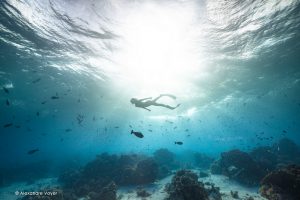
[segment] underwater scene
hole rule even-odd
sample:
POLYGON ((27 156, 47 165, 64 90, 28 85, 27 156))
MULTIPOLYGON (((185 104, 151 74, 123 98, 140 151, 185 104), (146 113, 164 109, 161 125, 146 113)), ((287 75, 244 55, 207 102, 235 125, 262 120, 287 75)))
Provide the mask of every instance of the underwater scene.
POLYGON ((300 200, 300 0, 294 0, 55 0, 0 0, 0 200, 236 200, 300 200))

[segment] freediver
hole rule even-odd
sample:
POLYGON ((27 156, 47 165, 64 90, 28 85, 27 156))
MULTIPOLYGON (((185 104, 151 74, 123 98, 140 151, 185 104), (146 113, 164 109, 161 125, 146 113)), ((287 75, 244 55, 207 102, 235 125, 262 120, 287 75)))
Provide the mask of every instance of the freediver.
POLYGON ((146 107, 153 106, 159 106, 167 108, 172 110, 180 106, 180 104, 179 104, 176 106, 175 107, 164 104, 159 103, 155 102, 162 97, 166 96, 172 98, 172 99, 176 99, 177 98, 173 95, 169 94, 162 94, 155 98, 156 99, 151 100, 149 100, 153 98, 151 97, 141 99, 131 98, 130 102, 136 106, 134 107, 137 107, 145 109, 149 111, 152 111, 146 107))

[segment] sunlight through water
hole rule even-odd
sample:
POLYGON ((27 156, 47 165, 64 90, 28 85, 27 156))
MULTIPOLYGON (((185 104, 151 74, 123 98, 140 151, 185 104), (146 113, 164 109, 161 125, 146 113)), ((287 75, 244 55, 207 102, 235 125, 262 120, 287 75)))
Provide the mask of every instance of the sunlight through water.
POLYGON ((157 93, 167 91, 177 93, 184 92, 190 82, 192 76, 199 68, 200 64, 198 52, 196 46, 194 30, 193 24, 196 20, 195 11, 190 5, 180 4, 169 6, 163 4, 145 3, 136 10, 128 12, 122 13, 118 16, 121 20, 118 30, 122 38, 120 40, 120 49, 114 54, 113 59, 120 68, 121 83, 134 88, 141 93, 145 92, 150 93, 157 93))

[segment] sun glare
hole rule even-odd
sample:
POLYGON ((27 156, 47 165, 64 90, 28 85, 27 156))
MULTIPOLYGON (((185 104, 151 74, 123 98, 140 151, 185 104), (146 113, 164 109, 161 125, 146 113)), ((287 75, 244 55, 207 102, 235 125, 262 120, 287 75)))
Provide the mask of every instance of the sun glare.
POLYGON ((186 87, 190 75, 194 73, 199 64, 197 60, 196 49, 194 38, 193 25, 195 18, 192 6, 175 5, 167 7, 159 4, 143 4, 143 6, 124 14, 119 30, 121 36, 120 43, 120 48, 115 55, 114 59, 120 66, 121 77, 123 77, 123 83, 133 85, 141 93, 157 93, 166 91, 171 92, 178 92, 186 87))

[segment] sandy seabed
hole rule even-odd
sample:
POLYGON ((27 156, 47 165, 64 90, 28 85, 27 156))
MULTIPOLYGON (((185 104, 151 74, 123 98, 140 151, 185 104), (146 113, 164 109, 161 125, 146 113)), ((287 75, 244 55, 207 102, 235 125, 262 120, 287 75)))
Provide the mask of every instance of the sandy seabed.
MULTIPOLYGON (((216 187, 219 187, 222 195, 222 200, 234 200, 230 193, 232 191, 238 191, 239 199, 241 200, 246 199, 251 196, 255 200, 267 200, 258 194, 258 187, 253 188, 245 187, 234 181, 230 180, 226 177, 222 175, 213 175, 209 174, 209 176, 204 178, 199 178, 200 181, 214 183, 216 187)), ((21 183, 16 183, 4 188, 0 188, 0 200, 16 200, 22 197, 21 193, 17 195, 15 194, 23 191, 38 192, 44 189, 59 186, 59 183, 57 182, 57 178, 47 178, 45 179, 41 179, 30 185, 23 182, 21 183)), ((173 174, 167 177, 158 181, 153 184, 141 187, 152 195, 143 199, 149 200, 162 200, 168 195, 164 190, 165 185, 171 181, 173 174)), ((117 194, 119 200, 140 200, 144 198, 140 197, 137 197, 136 190, 138 186, 134 186, 130 187, 119 187, 117 194)), ((87 200, 87 198, 80 198, 80 200, 87 200)), ((194 170, 196 172, 200 171, 194 170)))

